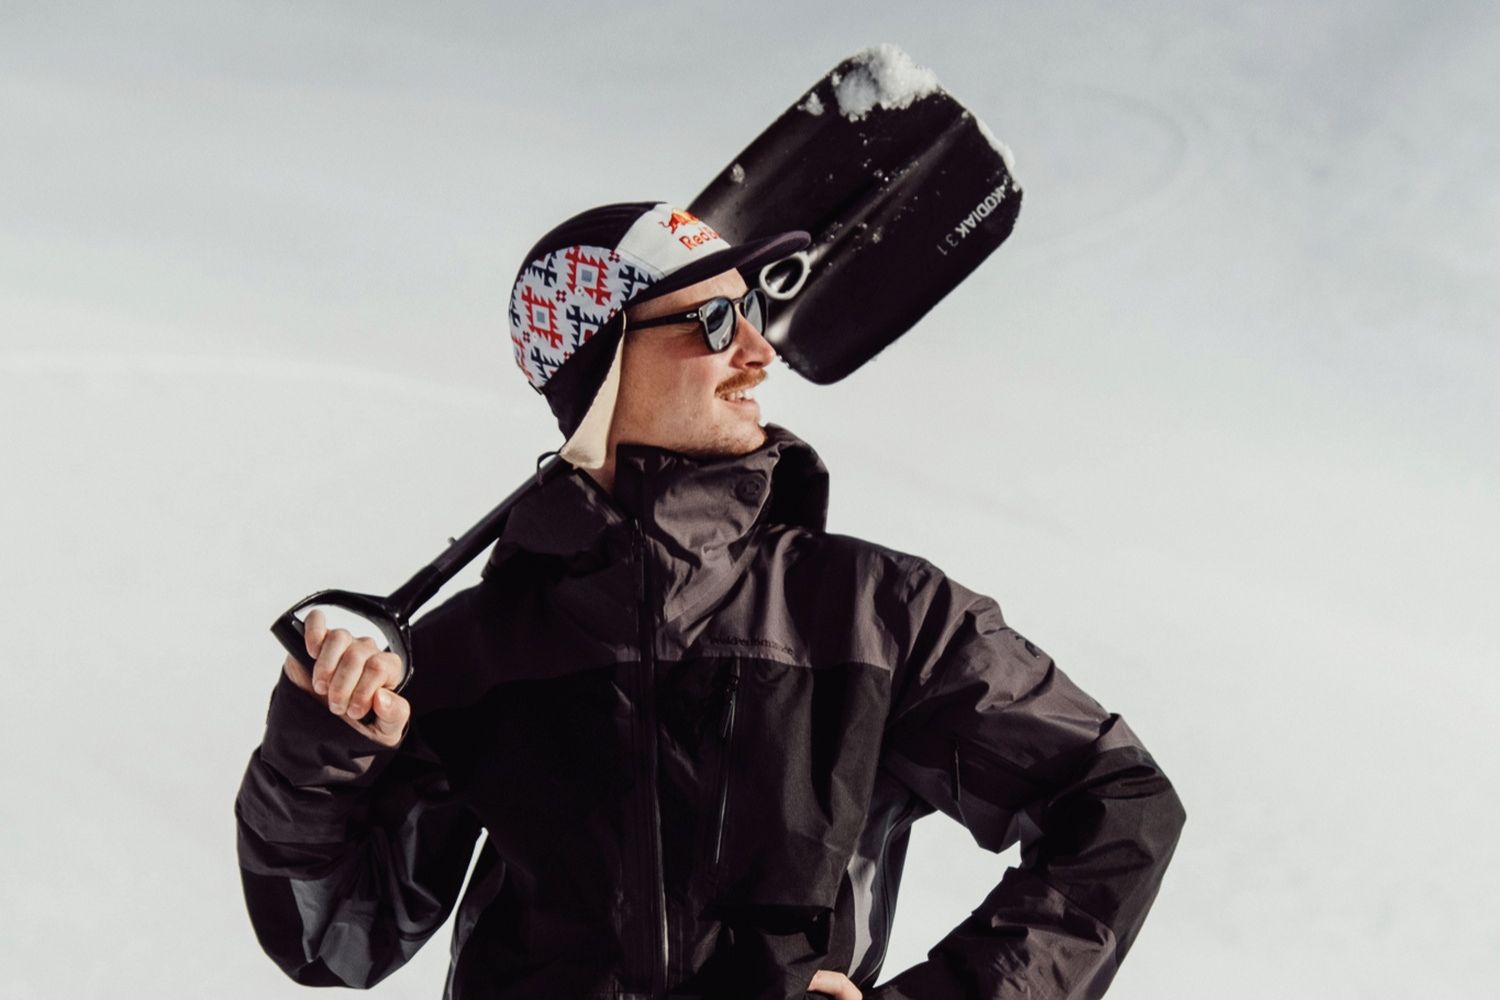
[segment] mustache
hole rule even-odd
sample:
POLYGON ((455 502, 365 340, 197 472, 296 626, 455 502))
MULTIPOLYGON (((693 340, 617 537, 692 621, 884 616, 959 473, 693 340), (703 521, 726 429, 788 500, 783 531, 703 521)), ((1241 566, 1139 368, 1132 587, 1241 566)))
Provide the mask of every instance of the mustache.
POLYGON ((728 394, 742 390, 751 389, 763 382, 769 376, 763 372, 758 372, 734 380, 723 385, 717 390, 717 394, 728 394))

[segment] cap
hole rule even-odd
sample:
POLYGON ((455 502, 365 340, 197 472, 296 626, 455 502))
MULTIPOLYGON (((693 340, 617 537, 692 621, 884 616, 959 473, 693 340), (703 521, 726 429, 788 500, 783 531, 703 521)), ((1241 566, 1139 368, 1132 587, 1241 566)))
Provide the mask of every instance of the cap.
POLYGON ((625 306, 657 298, 733 268, 746 272, 774 262, 807 246, 811 239, 806 231, 789 231, 732 247, 706 220, 665 202, 614 203, 579 213, 555 227, 533 246, 516 276, 509 304, 509 323, 515 359, 532 388, 546 397, 566 440, 558 454, 575 466, 598 469, 607 457, 608 432, 618 391, 625 306))

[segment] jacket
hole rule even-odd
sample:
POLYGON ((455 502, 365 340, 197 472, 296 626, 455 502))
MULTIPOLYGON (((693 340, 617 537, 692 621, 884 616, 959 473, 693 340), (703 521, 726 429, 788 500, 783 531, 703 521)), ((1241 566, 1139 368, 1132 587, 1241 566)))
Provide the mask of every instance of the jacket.
POLYGON ((235 803, 244 897, 261 946, 288 975, 304 985, 370 987, 407 961, 456 908, 446 1000, 712 998, 803 998, 816 970, 843 971, 873 1000, 1102 996, 1141 928, 1176 846, 1186 813, 1170 782, 1129 726, 1078 688, 1044 652, 1008 625, 993 599, 962 587, 925 559, 825 530, 829 474, 814 450, 786 429, 768 423, 766 444, 748 455, 702 459, 642 444, 619 445, 614 496, 576 469, 531 492, 512 509, 480 579, 413 622, 412 721, 398 749, 372 743, 282 676, 271 697, 263 742, 252 755, 235 803), (936 810, 963 824, 980 847, 999 853, 1019 841, 1022 857, 920 963, 878 986, 912 823, 936 810))

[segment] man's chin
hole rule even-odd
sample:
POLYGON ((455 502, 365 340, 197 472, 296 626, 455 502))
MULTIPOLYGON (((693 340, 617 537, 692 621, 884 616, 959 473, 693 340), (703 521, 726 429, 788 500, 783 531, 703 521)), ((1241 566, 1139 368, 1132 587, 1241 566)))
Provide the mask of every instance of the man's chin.
POLYGON ((762 426, 757 423, 743 429, 736 428, 731 432, 727 431, 711 441, 695 442, 691 445, 679 448, 683 453, 700 457, 721 457, 747 454, 761 448, 767 442, 767 436, 762 426))

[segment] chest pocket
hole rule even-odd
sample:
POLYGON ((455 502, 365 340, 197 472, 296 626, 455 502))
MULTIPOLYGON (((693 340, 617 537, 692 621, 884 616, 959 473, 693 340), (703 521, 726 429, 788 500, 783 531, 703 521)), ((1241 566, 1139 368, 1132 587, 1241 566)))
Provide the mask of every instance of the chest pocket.
POLYGON ((889 691, 889 672, 862 663, 813 668, 747 658, 732 661, 722 724, 722 755, 711 805, 713 835, 703 844, 710 900, 721 906, 782 906, 831 909, 837 901, 841 881, 865 818, 878 760, 889 691))

